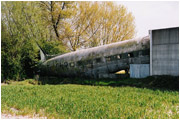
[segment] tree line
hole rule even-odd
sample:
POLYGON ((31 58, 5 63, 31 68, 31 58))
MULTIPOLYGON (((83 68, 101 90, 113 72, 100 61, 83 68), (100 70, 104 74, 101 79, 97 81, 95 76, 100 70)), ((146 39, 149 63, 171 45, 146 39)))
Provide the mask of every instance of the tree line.
POLYGON ((111 43, 125 40, 133 38, 136 32, 135 29, 135 20, 131 12, 129 12, 125 6, 121 5, 117 5, 113 2, 88 2, 50 1, 33 1, 29 2, 25 1, 2 1, 1 4, 1 71, 1 78, 6 79, 23 80, 21 79, 31 78, 35 75, 39 61, 39 50, 36 43, 38 43, 45 52, 50 55, 57 54, 62 54, 80 49, 88 48, 111 43))

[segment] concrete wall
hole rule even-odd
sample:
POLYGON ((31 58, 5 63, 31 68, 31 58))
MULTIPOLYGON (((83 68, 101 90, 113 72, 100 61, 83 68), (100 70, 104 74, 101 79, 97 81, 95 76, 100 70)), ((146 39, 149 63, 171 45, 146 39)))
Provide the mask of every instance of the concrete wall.
POLYGON ((130 77, 133 78, 144 78, 150 75, 150 71, 149 64, 130 64, 130 77))
POLYGON ((171 28, 155 30, 151 30, 150 33, 150 75, 169 75, 178 76, 179 74, 179 27, 175 27, 177 28, 171 28))

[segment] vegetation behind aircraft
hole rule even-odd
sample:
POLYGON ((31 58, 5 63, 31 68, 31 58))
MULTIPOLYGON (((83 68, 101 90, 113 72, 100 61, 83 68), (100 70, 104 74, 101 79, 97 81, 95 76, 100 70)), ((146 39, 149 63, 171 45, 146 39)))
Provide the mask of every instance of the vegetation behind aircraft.
POLYGON ((27 78, 32 78, 37 70, 37 66, 39 61, 39 57, 38 56, 39 52, 37 47, 34 41, 37 41, 46 53, 51 55, 54 54, 61 54, 83 48, 87 48, 124 40, 134 37, 135 33, 134 16, 123 6, 118 6, 111 2, 64 2, 60 1, 56 2, 54 1, 50 2, 38 2, 30 1, 32 2, 22 1, 4 1, 1 5, 1 46, 1 57, 2 59, 1 64, 2 71, 1 75, 2 79, 8 79, 21 80, 27 78))

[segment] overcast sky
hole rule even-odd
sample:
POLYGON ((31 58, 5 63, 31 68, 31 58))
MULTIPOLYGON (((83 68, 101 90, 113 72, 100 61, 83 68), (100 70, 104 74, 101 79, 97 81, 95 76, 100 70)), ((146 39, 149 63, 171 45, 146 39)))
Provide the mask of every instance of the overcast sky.
POLYGON ((126 6, 127 7, 129 12, 132 12, 135 18, 136 27, 136 31, 137 31, 136 37, 140 37, 148 35, 148 30, 153 29, 164 28, 171 27, 175 27, 179 26, 179 2, 177 1, 157 1, 159 2, 153 1, 146 2, 144 1, 137 1, 139 2, 134 1, 130 2, 126 1, 120 2, 122 1, 116 1, 118 4, 122 4, 126 6))

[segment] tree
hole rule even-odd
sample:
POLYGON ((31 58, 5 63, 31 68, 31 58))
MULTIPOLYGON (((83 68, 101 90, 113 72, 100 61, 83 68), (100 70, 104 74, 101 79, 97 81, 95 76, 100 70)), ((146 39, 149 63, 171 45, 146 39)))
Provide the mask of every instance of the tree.
MULTIPOLYGON (((94 4, 89 4, 92 2, 78 2, 78 9, 76 14, 70 19, 69 24, 66 24, 64 31, 64 35, 63 37, 64 41, 67 41, 68 46, 71 51, 75 51, 80 48, 85 46, 85 44, 87 41, 86 37, 88 37, 87 34, 88 29, 93 26, 93 25, 96 20, 96 22, 99 21, 94 19, 97 19, 99 14, 97 14, 99 10, 99 4, 98 6, 97 2, 94 4)), ((97 25, 100 26, 100 25, 101 24, 97 25)))
POLYGON ((76 11, 76 5, 72 2, 64 1, 66 2, 60 1, 50 1, 46 2, 44 1, 39 3, 41 11, 42 11, 42 16, 43 22, 44 20, 46 24, 44 25, 48 27, 50 37, 42 42, 42 47, 47 53, 52 55, 53 54, 62 54, 68 51, 66 44, 66 41, 63 41, 62 37, 63 37, 64 32, 62 31, 66 25, 67 24, 66 20, 70 19, 76 11))
POLYGON ((100 44, 108 44, 114 42, 121 41, 125 40, 130 39, 135 36, 135 31, 134 16, 133 18, 132 13, 128 13, 126 8, 122 5, 118 6, 111 2, 104 2, 102 5, 104 6, 103 11, 104 11, 102 15, 102 28, 101 30, 102 32, 100 36, 101 40, 100 44))
POLYGON ((57 37, 57 40, 60 40, 60 34, 61 30, 60 32, 61 27, 63 27, 65 23, 65 19, 66 19, 70 18, 73 13, 73 10, 75 7, 73 3, 74 2, 70 2, 66 1, 65 2, 61 1, 47 1, 49 2, 42 1, 41 3, 40 1, 40 6, 42 10, 43 14, 43 18, 44 18, 46 22, 48 27, 52 30, 52 28, 54 32, 56 37, 57 37))
POLYGON ((126 8, 122 5, 117 5, 112 2, 78 2, 77 12, 75 16, 70 19, 69 24, 65 24, 68 26, 64 28, 64 34, 63 39, 65 39, 66 40, 70 50, 75 51, 78 49, 83 48, 95 47, 96 46, 107 44, 119 41, 121 41, 133 38, 135 34, 135 29, 134 18, 132 14, 128 12, 126 8))
MULTIPOLYGON (((43 12, 41 6, 40 2, 23 2, 25 1, 17 2, 13 2, 7 1, 9 2, 2 2, 1 17, 1 24, 2 38, 1 36, 2 44, 1 50, 2 58, 2 75, 4 79, 8 79, 21 80, 21 79, 30 77, 32 78, 37 68, 38 62, 39 49, 38 48, 36 44, 37 43, 39 43, 44 50, 45 50, 47 54, 51 54, 64 53, 66 50, 61 41, 58 42, 55 38, 52 37, 51 33, 52 31, 47 23, 48 21, 44 17, 44 10, 43 12)), ((55 23, 58 25, 60 24, 55 23)), ((67 4, 66 7, 68 6, 67 4)))
POLYGON ((42 39, 46 39, 47 32, 48 32, 40 18, 41 14, 37 6, 37 2, 2 2, 2 11, 1 18, 2 24, 1 22, 2 28, 1 27, 2 35, 2 44, 1 48, 2 58, 2 73, 5 79, 10 79, 19 80, 23 78, 32 77, 36 68, 37 63, 38 59, 38 50, 35 41, 41 40, 42 39))

